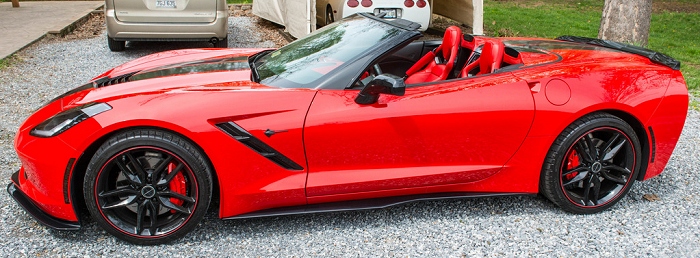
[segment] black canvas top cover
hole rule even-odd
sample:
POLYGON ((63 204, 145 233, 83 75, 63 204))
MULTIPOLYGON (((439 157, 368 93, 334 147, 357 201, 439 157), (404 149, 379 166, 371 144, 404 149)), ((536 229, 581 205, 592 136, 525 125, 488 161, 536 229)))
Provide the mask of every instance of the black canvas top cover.
POLYGON ((675 70, 680 70, 680 61, 674 59, 664 54, 648 49, 631 45, 608 40, 574 36, 560 36, 555 39, 558 40, 587 44, 605 47, 643 56, 649 58, 652 62, 663 65, 675 70))

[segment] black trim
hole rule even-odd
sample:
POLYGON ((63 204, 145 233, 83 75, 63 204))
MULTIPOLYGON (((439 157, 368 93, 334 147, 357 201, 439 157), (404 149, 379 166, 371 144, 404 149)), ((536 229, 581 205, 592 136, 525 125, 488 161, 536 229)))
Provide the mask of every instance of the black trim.
POLYGON ((216 124, 217 127, 238 141, 247 146, 261 155, 284 168, 290 170, 303 170, 303 167, 293 161, 279 152, 252 135, 244 129, 233 122, 222 123, 216 124))
POLYGON ((652 127, 650 125, 648 128, 650 134, 651 142, 651 154, 650 163, 654 163, 655 162, 656 148, 656 141, 654 132, 652 127))
POLYGON ((70 158, 65 170, 64 173, 63 185, 63 189, 64 203, 68 204, 70 203, 69 190, 69 183, 70 175, 71 171, 76 159, 74 158, 70 158))
POLYGON ((467 41, 468 42, 472 42, 474 40, 474 36, 469 34, 463 34, 463 40, 467 41))
POLYGON ((648 49, 631 45, 608 40, 574 36, 561 36, 556 38, 556 40, 569 41, 569 42, 582 43, 599 46, 618 50, 629 53, 635 54, 649 58, 652 62, 663 65, 675 70, 680 70, 681 65, 680 61, 676 60, 671 57, 661 53, 648 49))
POLYGON ((13 198, 26 212, 40 223, 50 228, 58 230, 78 230, 82 227, 79 222, 75 222, 67 221, 53 217, 43 211, 26 196, 16 185, 18 182, 18 178, 19 170, 11 176, 12 182, 7 185, 7 191, 13 198))
POLYGON ((496 197, 503 196, 528 195, 524 193, 474 193, 454 192, 452 193, 446 193, 424 194, 379 198, 358 200, 317 204, 276 208, 253 212, 226 218, 223 219, 240 219, 264 217, 287 215, 319 213, 376 209, 386 208, 392 206, 403 204, 416 201, 464 198, 496 197))
POLYGON ((95 88, 99 88, 101 87, 113 85, 121 83, 128 82, 131 76, 135 74, 137 72, 133 72, 131 73, 125 74, 110 78, 111 77, 103 77, 94 81, 95 88))
POLYGON ((519 52, 513 48, 509 47, 506 46, 504 49, 504 54, 506 54, 514 58, 518 58, 519 56, 519 52))

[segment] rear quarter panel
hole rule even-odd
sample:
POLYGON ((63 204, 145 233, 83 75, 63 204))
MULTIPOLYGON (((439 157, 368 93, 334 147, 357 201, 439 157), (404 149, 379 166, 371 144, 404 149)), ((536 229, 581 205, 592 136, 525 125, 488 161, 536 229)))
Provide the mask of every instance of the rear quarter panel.
MULTIPOLYGON (((653 64, 645 57, 631 56, 623 59, 609 60, 594 60, 586 62, 567 63, 563 61, 555 64, 524 68, 512 73, 528 82, 535 101, 536 115, 528 139, 539 139, 547 144, 537 144, 537 152, 546 153, 556 138, 565 128, 576 120, 588 114, 596 112, 607 112, 621 117, 634 127, 642 144, 643 158, 642 172, 645 179, 658 175, 664 168, 680 135, 685 119, 688 104, 687 89, 679 72, 663 66, 653 64), (568 99, 563 104, 561 86, 561 82, 568 86, 568 99), (650 131, 650 126, 654 132, 653 137, 650 131)), ((543 166, 541 158, 537 167, 543 166)))

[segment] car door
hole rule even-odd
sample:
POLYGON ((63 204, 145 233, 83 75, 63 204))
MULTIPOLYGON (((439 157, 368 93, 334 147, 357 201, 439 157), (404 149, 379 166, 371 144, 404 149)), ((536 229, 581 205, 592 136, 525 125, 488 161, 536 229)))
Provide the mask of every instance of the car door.
POLYGON ((307 197, 357 193, 401 189, 472 182, 483 179, 497 173, 515 152, 526 137, 534 116, 534 104, 527 84, 508 73, 500 73, 427 85, 408 86, 404 96, 382 95, 375 105, 359 105, 353 101, 359 90, 320 90, 315 97, 307 115, 304 132, 304 141, 309 171, 306 188, 307 197))

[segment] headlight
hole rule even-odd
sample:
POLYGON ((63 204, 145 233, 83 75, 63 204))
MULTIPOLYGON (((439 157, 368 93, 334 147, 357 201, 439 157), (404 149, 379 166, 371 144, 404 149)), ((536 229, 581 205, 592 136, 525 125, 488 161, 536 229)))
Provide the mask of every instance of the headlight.
POLYGON ((30 131, 30 135, 38 137, 50 137, 55 136, 63 132, 77 124, 89 118, 101 113, 112 109, 112 107, 105 103, 92 103, 73 108, 62 112, 50 118, 36 126, 35 128, 30 131))

